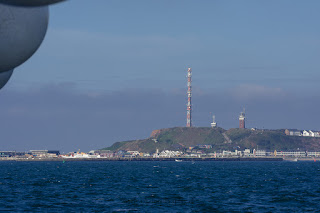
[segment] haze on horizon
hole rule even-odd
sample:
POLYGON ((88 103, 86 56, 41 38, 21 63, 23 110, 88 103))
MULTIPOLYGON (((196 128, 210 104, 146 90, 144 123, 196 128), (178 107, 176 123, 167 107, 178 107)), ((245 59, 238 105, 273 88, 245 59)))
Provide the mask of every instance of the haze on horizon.
POLYGON ((17 68, 7 86, 0 92, 1 142, 1 149, 23 151, 34 149, 56 149, 66 152, 80 149, 84 151, 106 147, 117 141, 145 138, 149 136, 152 130, 186 125, 186 74, 188 66, 193 68, 193 122, 195 126, 210 126, 211 118, 210 113, 214 113, 219 126, 228 129, 238 126, 238 116, 244 105, 246 107, 248 128, 252 127, 272 129, 283 128, 290 128, 320 130, 319 98, 320 60, 320 29, 318 25, 320 2, 315 0, 304 1, 300 0, 267 1, 259 0, 230 1, 216 0, 175 0, 152 1, 148 0, 95 0, 95 4, 86 0, 70 0, 65 3, 51 7, 50 24, 46 39, 36 54, 25 64, 17 68))

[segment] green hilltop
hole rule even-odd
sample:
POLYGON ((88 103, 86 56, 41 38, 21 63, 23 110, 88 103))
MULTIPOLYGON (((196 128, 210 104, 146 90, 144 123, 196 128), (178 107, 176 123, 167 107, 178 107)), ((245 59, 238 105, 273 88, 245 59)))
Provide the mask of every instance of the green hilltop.
POLYGON ((146 152, 151 153, 156 152, 156 148, 160 151, 165 150, 185 150, 191 147, 196 147, 199 145, 212 145, 212 149, 206 150, 209 152, 214 151, 229 150, 258 149, 272 151, 276 150, 287 151, 303 150, 310 151, 320 151, 320 138, 295 136, 287 136, 284 129, 276 130, 260 130, 238 129, 233 129, 225 130, 218 127, 214 128, 204 127, 193 127, 189 128, 185 127, 176 127, 174 128, 162 129, 153 131, 150 138, 138 140, 119 142, 115 143, 111 146, 102 150, 118 151, 121 150, 146 152))

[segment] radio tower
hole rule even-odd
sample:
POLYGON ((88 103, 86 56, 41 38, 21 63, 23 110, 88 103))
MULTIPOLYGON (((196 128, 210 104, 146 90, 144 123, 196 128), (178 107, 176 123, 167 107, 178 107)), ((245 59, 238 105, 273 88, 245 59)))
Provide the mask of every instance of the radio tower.
POLYGON ((191 76, 192 78, 192 72, 191 68, 188 68, 188 72, 187 76, 188 80, 187 86, 188 84, 188 89, 187 93, 188 97, 187 108, 187 125, 185 126, 190 127, 192 127, 192 122, 191 117, 192 119, 191 113, 192 111, 191 106, 192 108, 191 104, 192 90, 191 84, 192 80, 191 76))

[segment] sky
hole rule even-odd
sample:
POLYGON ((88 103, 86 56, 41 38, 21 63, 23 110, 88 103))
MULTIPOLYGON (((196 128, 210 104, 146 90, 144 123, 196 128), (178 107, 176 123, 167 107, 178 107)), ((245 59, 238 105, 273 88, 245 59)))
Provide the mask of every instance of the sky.
POLYGON ((243 108, 246 108, 246 124, 248 128, 254 127, 264 129, 290 128, 320 130, 319 104, 320 54, 320 2, 316 0, 303 1, 299 0, 227 0, 107 0, 70 0, 50 7, 50 22, 46 37, 41 47, 31 59, 16 69, 10 81, 0 92, 0 123, 1 135, 0 150, 27 151, 31 149, 57 149, 63 152, 80 150, 85 151, 107 147, 118 141, 148 138, 152 130, 186 125, 186 76, 188 66, 193 69, 193 124, 198 127, 210 126, 212 114, 216 115, 218 126, 226 129, 238 127, 238 117, 243 108))

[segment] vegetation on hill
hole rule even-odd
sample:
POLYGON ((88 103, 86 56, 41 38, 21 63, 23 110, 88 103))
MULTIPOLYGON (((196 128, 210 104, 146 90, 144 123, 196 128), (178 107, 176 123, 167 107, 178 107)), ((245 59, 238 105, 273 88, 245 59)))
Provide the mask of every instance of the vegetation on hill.
POLYGON ((249 149, 259 149, 272 151, 277 150, 285 151, 292 150, 320 151, 320 138, 292 136, 288 136, 284 134, 284 130, 260 130, 238 129, 233 129, 225 130, 221 128, 194 127, 190 128, 184 127, 177 127, 175 128, 162 129, 153 137, 146 139, 121 142, 118 142, 109 147, 103 149, 106 150, 116 151, 123 150, 134 150, 151 153, 156 152, 157 148, 159 151, 166 150, 179 150, 184 151, 192 147, 197 148, 198 145, 212 145, 212 149, 206 151, 234 150, 236 149, 240 150, 249 149))

